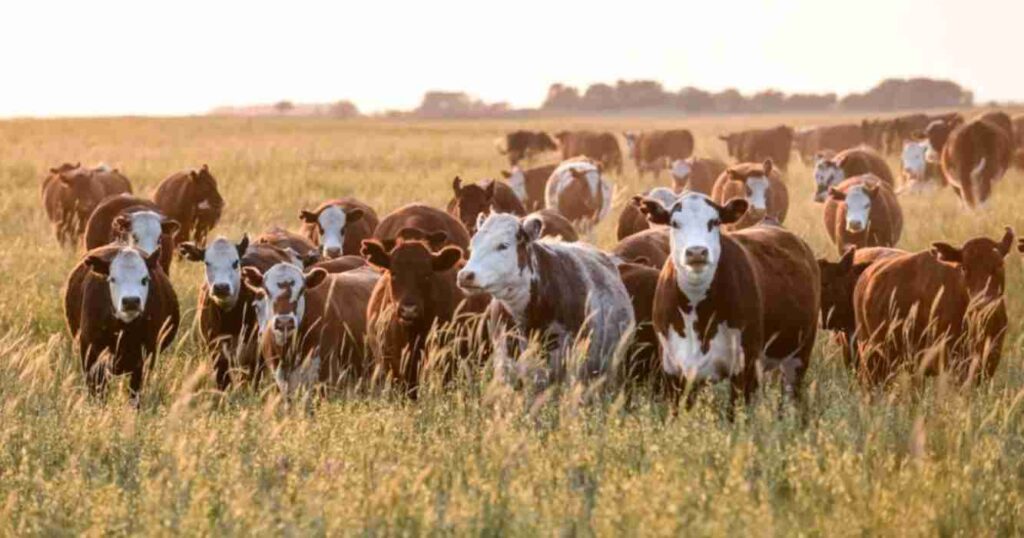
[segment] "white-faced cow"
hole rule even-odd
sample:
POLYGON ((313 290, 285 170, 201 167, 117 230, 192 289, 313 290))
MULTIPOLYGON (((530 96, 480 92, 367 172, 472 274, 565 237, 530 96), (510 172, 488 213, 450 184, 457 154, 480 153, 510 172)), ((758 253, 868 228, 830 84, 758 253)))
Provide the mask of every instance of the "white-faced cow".
POLYGON ((871 174, 846 179, 836 186, 830 187, 828 200, 825 205, 823 215, 826 231, 840 253, 844 252, 850 247, 891 247, 897 244, 901 236, 903 225, 903 216, 901 207, 895 194, 888 185, 871 174))
POLYGON ((788 211, 788 190, 773 162, 770 158, 762 164, 744 163, 730 166, 717 180, 711 197, 718 205, 724 205, 728 200, 741 197, 747 199, 749 208, 739 221, 728 224, 726 229, 735 230, 752 226, 765 219, 770 219, 780 224, 784 222, 788 211))
POLYGON ((817 156, 814 167, 814 176, 816 188, 814 201, 820 203, 825 201, 830 188, 838 185, 848 178, 872 174, 891 189, 895 189, 895 182, 892 172, 884 158, 874 150, 866 146, 860 146, 842 151, 832 157, 828 157, 823 154, 817 156))
POLYGON ((161 268, 169 275, 174 255, 173 238, 179 228, 178 222, 165 216, 157 205, 150 200, 128 195, 121 195, 108 198, 98 205, 90 217, 85 227, 84 244, 87 251, 115 242, 137 246, 148 255, 159 250, 161 268))
POLYGON ((324 201, 314 211, 302 210, 299 217, 303 222, 302 232, 319 250, 322 259, 331 259, 346 255, 358 255, 363 240, 371 237, 378 224, 377 214, 369 205, 349 197, 324 201))

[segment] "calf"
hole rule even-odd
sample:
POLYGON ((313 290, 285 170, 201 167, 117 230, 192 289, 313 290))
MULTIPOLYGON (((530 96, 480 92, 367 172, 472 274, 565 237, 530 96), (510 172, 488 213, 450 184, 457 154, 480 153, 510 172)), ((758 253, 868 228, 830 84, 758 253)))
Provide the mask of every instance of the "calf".
POLYGON ((547 181, 558 165, 552 164, 524 170, 517 166, 512 167, 511 171, 502 171, 502 175, 506 178, 513 191, 523 204, 526 211, 533 212, 544 208, 545 200, 545 189, 547 181))
POLYGON ((244 282, 258 298, 259 317, 265 322, 260 339, 260 355, 284 397, 290 397, 299 389, 310 389, 315 383, 325 387, 337 386, 345 380, 360 380, 366 370, 366 356, 364 342, 367 327, 366 314, 371 294, 379 278, 379 274, 366 268, 333 275, 318 267, 305 272, 298 266, 288 263, 278 263, 264 273, 253 267, 244 267, 243 272, 244 282))
POLYGON ((627 132, 623 134, 627 143, 628 151, 636 166, 638 175, 642 178, 645 171, 652 171, 656 180, 665 163, 690 158, 694 149, 694 138, 691 132, 685 129, 661 130, 637 133, 627 132))
MULTIPOLYGON (((798 399, 815 341, 819 303, 819 270, 810 248, 795 235, 777 226, 758 225, 738 232, 722 234, 721 227, 739 221, 750 203, 741 197, 720 205, 701 194, 691 193, 682 197, 668 210, 657 201, 645 199, 640 202, 651 223, 669 226, 671 253, 662 270, 654 303, 653 321, 661 346, 663 370, 679 384, 694 383, 694 389, 707 382, 730 381, 730 408, 740 392, 749 402, 758 384, 758 371, 781 370, 784 394, 798 399)), ((690 391, 689 406, 695 391, 690 391)))
POLYGON ((374 233, 374 238, 380 240, 394 240, 398 238, 400 231, 408 228, 421 230, 429 233, 438 232, 445 232, 445 243, 465 249, 469 246, 469 234, 465 226, 458 220, 444 211, 422 204, 414 203, 402 207, 385 216, 374 233))
POLYGON ((719 136, 719 139, 726 142, 728 155, 740 162, 758 162, 765 159, 771 159, 781 170, 786 170, 792 149, 794 132, 792 128, 785 126, 780 126, 770 129, 750 130, 719 136))
MULTIPOLYGON (((635 203, 627 203, 623 208, 620 214, 617 229, 617 239, 620 241, 629 236, 651 228, 646 218, 635 203)), ((667 207, 671 207, 676 198, 676 193, 669 189, 664 187, 659 187, 646 192, 644 196, 659 200, 667 207)))
MULTIPOLYGON (((634 318, 629 296, 615 266, 607 255, 586 244, 540 240, 540 222, 529 219, 521 220, 506 214, 491 214, 482 223, 472 241, 472 250, 467 264, 458 274, 458 286, 469 293, 486 292, 494 298, 492 313, 504 313, 510 317, 517 342, 527 341, 536 336, 544 340, 548 352, 546 371, 535 377, 540 388, 568 373, 571 378, 586 381, 609 372, 614 354, 633 328, 634 318), (577 367, 567 366, 568 354, 577 338, 590 342, 585 357, 577 367)), ((509 342, 504 331, 497 331, 495 339, 498 351, 495 364, 498 375, 506 375, 513 364, 504 357, 509 342)))
POLYGON ((163 214, 179 223, 180 227, 174 237, 175 245, 189 240, 203 245, 210 230, 219 222, 225 203, 219 192, 216 180, 209 171, 208 166, 204 164, 200 169, 172 174, 158 184, 153 194, 153 200, 163 214))
POLYGON ((138 246, 146 255, 160 251, 160 265, 169 276, 174 254, 173 238, 179 227, 178 222, 163 215, 157 205, 149 200, 128 195, 119 195, 107 199, 96 207, 86 225, 84 239, 85 250, 91 250, 115 242, 121 242, 138 246))
POLYGON ((814 201, 820 203, 825 201, 830 188, 838 185, 848 178, 871 174, 887 185, 891 189, 895 189, 895 182, 892 172, 884 158, 874 150, 866 146, 860 146, 842 151, 831 158, 819 153, 814 169, 814 176, 816 187, 814 201))
POLYGON ((454 197, 450 200, 447 206, 447 212, 461 222, 471 235, 475 233, 478 216, 494 210, 501 213, 508 213, 523 217, 526 213, 525 207, 511 187, 505 183, 494 180, 487 180, 473 184, 463 185, 460 178, 456 177, 453 182, 454 197))
POLYGON ((568 160, 577 157, 587 157, 601 164, 604 169, 615 170, 617 174, 622 174, 623 159, 617 139, 612 133, 607 132, 579 131, 572 132, 562 131, 554 135, 561 147, 563 160, 568 160))
MULTIPOLYGON (((621 260, 646 265, 660 269, 669 256, 670 251, 668 227, 660 226, 655 226, 650 229, 629 236, 623 239, 612 249, 611 253, 621 260)), ((641 203, 642 197, 635 197, 636 203, 641 203)), ((672 203, 666 207, 672 207, 672 203)))
POLYGON ((1008 227, 999 242, 984 237, 972 239, 958 249, 946 243, 933 243, 930 250, 898 256, 870 265, 857 281, 854 292, 860 377, 867 386, 883 386, 902 370, 931 375, 946 369, 962 380, 990 378, 998 365, 1007 324, 1004 297, 1004 258, 1013 245, 1013 230, 1008 227))
POLYGON ((1012 139, 1007 127, 1009 120, 1004 113, 996 115, 987 115, 967 123, 959 125, 948 123, 929 126, 929 143, 933 151, 941 155, 941 168, 946 181, 954 187, 967 207, 972 208, 987 201, 991 193, 992 184, 1002 178, 1009 167, 1012 154, 1012 139))
POLYGON ((717 159, 691 157, 687 159, 675 160, 670 165, 670 170, 673 181, 673 189, 677 195, 685 191, 698 192, 710 196, 716 180, 727 167, 725 163, 717 159))
POLYGON ((55 234, 59 242, 64 245, 73 245, 84 232, 86 224, 93 211, 107 197, 123 193, 132 194, 131 183, 115 169, 111 169, 103 165, 92 169, 84 168, 79 164, 66 163, 58 167, 50 169, 50 173, 43 181, 41 191, 45 210, 50 221, 54 227, 55 234))
POLYGON ((465 297, 455 283, 455 267, 462 259, 463 251, 460 247, 448 245, 433 253, 430 245, 422 239, 426 232, 405 230, 394 241, 393 246, 384 244, 381 240, 368 240, 363 242, 363 256, 384 274, 373 291, 367 310, 370 331, 368 335, 370 348, 383 373, 394 382, 411 398, 417 398, 421 369, 427 362, 427 343, 433 331, 455 321, 457 308, 465 297))
POLYGON ((860 247, 891 247, 897 244, 902 233, 903 221, 902 210, 896 196, 888 185, 880 181, 873 175, 869 174, 850 178, 829 189, 829 198, 825 205, 823 215, 825 228, 830 238, 837 247, 840 255, 851 246, 860 247))
POLYGON ((610 210, 612 199, 612 185, 603 177, 601 167, 589 159, 573 159, 560 164, 551 175, 548 180, 545 191, 546 208, 557 211, 570 222, 580 223, 588 228, 594 226, 606 216, 610 210))
POLYGON ((242 240, 236 244, 220 236, 204 248, 188 241, 178 246, 179 253, 188 261, 204 263, 205 279, 198 293, 197 312, 200 338, 212 360, 218 389, 225 390, 232 381, 232 365, 246 370, 254 387, 258 387, 262 369, 255 343, 258 328, 256 307, 257 296, 242 281, 242 268, 253 267, 262 273, 279 263, 292 262, 291 255, 283 250, 268 244, 250 244, 248 236, 243 236, 242 240))
POLYGON ((180 319, 179 307, 173 288, 158 263, 159 253, 146 253, 133 246, 110 245, 90 250, 70 274, 64 292, 65 315, 70 334, 78 341, 81 362, 90 393, 96 395, 103 393, 108 373, 115 375, 130 374, 131 403, 138 409, 146 358, 150 356, 150 366, 156 354, 170 345, 176 335, 180 319), (108 364, 100 363, 106 356, 110 359, 108 364))
POLYGON ((744 163, 731 166, 716 181, 711 198, 719 205, 725 204, 728 200, 739 197, 747 199, 749 208, 739 221, 727 224, 727 229, 734 230, 749 227, 767 218, 779 224, 784 223, 788 210, 788 189, 782 181, 779 172, 775 169, 773 161, 769 159, 762 164, 744 163))
POLYGON ((358 255, 363 240, 371 237, 378 224, 378 216, 371 207, 353 198, 342 198, 324 201, 314 211, 302 210, 299 217, 303 223, 301 233, 307 237, 312 244, 318 247, 322 259, 331 259, 346 255, 358 255))
POLYGON ((557 150, 558 148, 554 140, 546 133, 542 131, 535 131, 518 130, 506 134, 504 138, 497 141, 496 145, 501 155, 507 155, 510 166, 516 166, 519 161, 538 153, 557 150))

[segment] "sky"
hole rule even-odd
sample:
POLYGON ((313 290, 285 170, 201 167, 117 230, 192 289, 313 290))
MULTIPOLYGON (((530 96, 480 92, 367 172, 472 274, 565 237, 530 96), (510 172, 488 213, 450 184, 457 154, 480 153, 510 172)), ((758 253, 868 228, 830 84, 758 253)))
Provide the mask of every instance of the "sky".
POLYGON ((461 90, 488 102, 505 101, 517 107, 537 107, 554 81, 579 86, 622 79, 656 79, 672 90, 689 85, 714 91, 734 87, 747 94, 770 87, 787 92, 849 92, 866 90, 886 77, 927 76, 954 80, 975 92, 976 100, 1024 100, 1024 76, 1019 65, 1024 0, 770 0, 679 0, 604 2, 509 0, 490 2, 468 0, 395 2, 385 0, 250 2, 177 0, 173 2, 12 0, 0 3, 0 117, 28 116, 165 115, 200 114, 218 106, 272 103, 284 99, 302 103, 352 100, 363 112, 415 108, 426 90, 461 90))

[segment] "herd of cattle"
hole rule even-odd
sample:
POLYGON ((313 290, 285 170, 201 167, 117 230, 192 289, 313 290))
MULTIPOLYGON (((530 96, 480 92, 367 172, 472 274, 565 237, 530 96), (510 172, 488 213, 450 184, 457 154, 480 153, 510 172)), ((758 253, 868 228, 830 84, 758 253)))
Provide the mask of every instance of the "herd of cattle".
POLYGON ((1015 240, 1009 227, 999 239, 976 238, 959 247, 938 241, 921 253, 896 249, 904 224, 897 192, 919 192, 925 184, 952 185, 968 207, 984 202, 1021 148, 1022 122, 993 112, 968 122, 958 114, 930 117, 924 115, 799 131, 783 127, 722 135, 734 164, 694 156, 694 136, 686 129, 625 134, 627 149, 639 173, 669 171, 671 183, 634 196, 619 214, 617 246, 606 252, 580 239, 611 212, 614 188, 606 172, 624 166, 618 140, 612 133, 516 131, 498 144, 511 163, 503 181, 452 182, 453 196, 445 209, 413 202, 379 218, 373 207, 353 198, 332 199, 299 213, 299 231, 272 227, 252 240, 207 239, 225 209, 215 178, 207 167, 168 176, 147 199, 133 194, 131 182, 116 169, 67 164, 51 169, 42 186, 43 203, 60 242, 87 250, 68 278, 64 295, 67 324, 77 343, 89 391, 101 394, 109 375, 128 374, 136 405, 147 364, 174 340, 181 321, 178 300, 169 278, 175 254, 206 267, 197 307, 199 335, 210 355, 219 389, 244 376, 257 386, 266 370, 286 397, 301 388, 340 386, 383 375, 412 398, 441 333, 456 356, 491 356, 496 377, 543 386, 568 378, 585 382, 617 370, 630 380, 664 380, 677 397, 685 386, 729 381, 732 397, 750 398, 768 373, 778 372, 784 396, 798 401, 819 326, 834 333, 848 363, 867 387, 883 386, 902 371, 930 374, 947 370, 966 382, 991 376, 999 362, 1007 321, 1004 300, 1004 260, 1015 240), (822 203, 824 225, 841 258, 818 260, 803 239, 783 227, 790 203, 785 174, 792 149, 814 166, 815 202, 822 203), (518 165, 525 157, 561 149, 561 163, 526 169, 518 165), (883 155, 896 152, 904 161, 902 186, 898 184, 883 155), (535 367, 517 359, 533 345, 546 360, 535 367), (473 334, 488 346, 470 348, 473 334))

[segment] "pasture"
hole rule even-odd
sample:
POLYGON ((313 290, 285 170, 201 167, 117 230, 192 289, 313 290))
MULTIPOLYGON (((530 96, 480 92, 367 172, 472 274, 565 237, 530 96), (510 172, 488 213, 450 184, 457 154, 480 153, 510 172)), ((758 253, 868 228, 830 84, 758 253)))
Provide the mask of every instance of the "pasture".
MULTIPOLYGON (((1007 299, 1011 327, 994 381, 966 391, 938 380, 916 395, 900 388, 886 395, 866 396, 822 330, 807 385, 809 420, 805 427, 791 412, 777 418, 778 386, 770 383, 751 410, 730 424, 718 415, 724 391, 705 391, 693 411, 671 419, 661 403, 646 394, 580 407, 571 389, 539 402, 490 383, 488 372, 471 369, 449 388, 429 384, 418 402, 364 395, 331 399, 309 414, 297 407, 284 409, 273 386, 264 381, 262 395, 240 386, 225 394, 215 392, 209 365, 197 344, 193 320, 202 267, 176 259, 172 277, 185 316, 177 340, 148 376, 138 413, 129 407, 123 378, 112 384, 105 404, 90 399, 63 318, 60 288, 81 253, 59 248, 41 207, 39 188, 45 170, 64 161, 105 162, 123 171, 144 196, 170 172, 210 164, 227 204, 220 226, 210 235, 253 236, 274 223, 298 230, 298 212, 331 197, 354 195, 382 214, 413 200, 444 207, 455 175, 469 181, 498 176, 508 162, 495 152, 494 139, 509 129, 591 128, 614 131, 682 126, 695 131, 698 155, 726 158, 718 133, 754 126, 823 124, 829 118, 761 116, 756 118, 638 119, 416 122, 225 118, 30 120, 0 121, 0 461, 0 534, 120 534, 297 535, 399 534, 902 535, 1007 535, 1024 533, 1024 271, 1016 251, 1007 258, 1007 299)), ((929 197, 901 197, 906 223, 900 247, 917 251, 940 239, 957 245, 980 234, 998 239, 1007 223, 1024 233, 1024 172, 1011 169, 985 211, 965 212, 949 188, 929 197)), ((791 194, 787 227, 805 239, 819 256, 838 258, 824 231, 810 171, 795 155, 785 176, 791 194)), ((617 212, 632 194, 656 185, 649 175, 641 182, 629 160, 622 175, 609 174, 618 189, 612 215, 597 228, 593 240, 604 248, 614 245, 617 212)))

